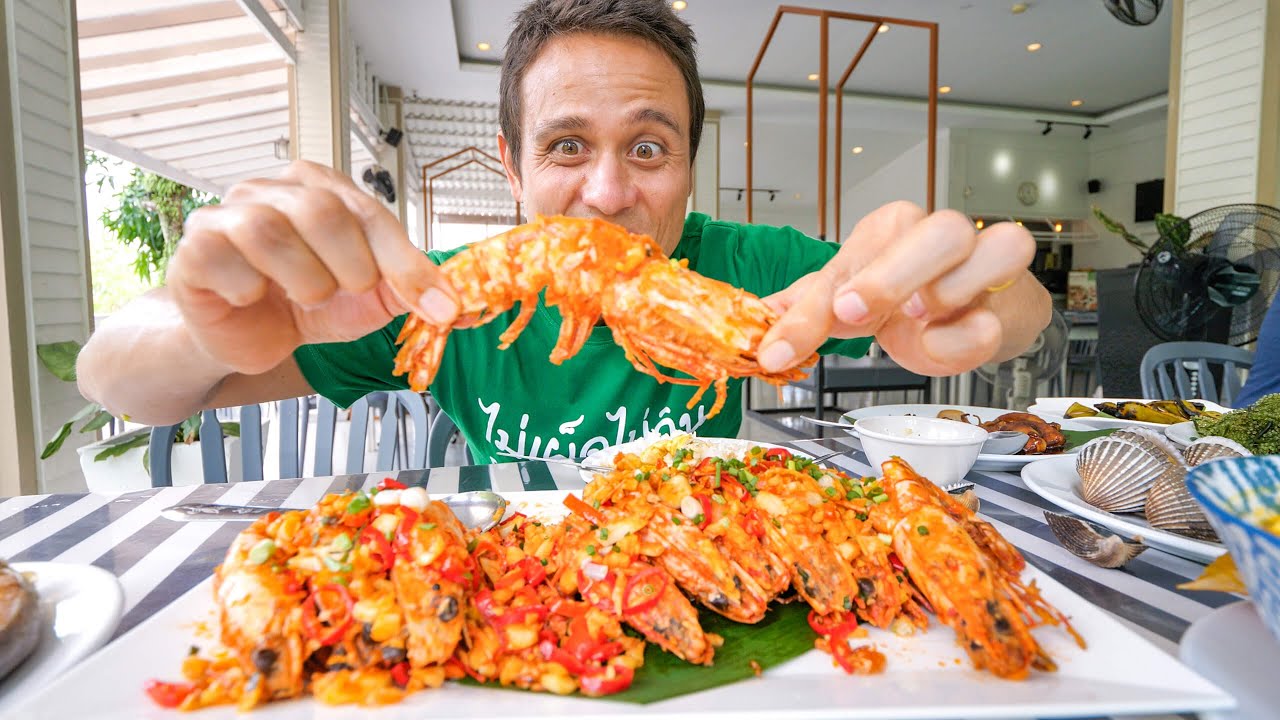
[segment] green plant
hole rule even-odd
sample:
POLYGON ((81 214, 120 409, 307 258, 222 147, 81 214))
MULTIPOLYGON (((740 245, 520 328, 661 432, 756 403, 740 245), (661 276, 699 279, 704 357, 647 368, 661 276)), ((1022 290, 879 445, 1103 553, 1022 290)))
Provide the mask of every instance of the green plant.
MULTIPOLYGON (((77 424, 84 420, 77 433, 96 432, 111 422, 114 416, 98 403, 90 402, 65 423, 43 449, 41 459, 47 459, 59 451, 77 424)), ((82 346, 76 341, 65 341, 37 345, 37 355, 41 362, 55 377, 68 382, 76 382, 75 364, 82 346)), ((124 454, 134 448, 147 446, 149 442, 149 429, 143 428, 111 437, 94 457, 95 462, 124 454)), ((201 415, 197 413, 179 423, 175 443, 192 443, 199 440, 201 415)), ((239 423, 221 422, 224 436, 238 437, 240 429, 239 423)), ((149 469, 149 456, 144 452, 143 463, 149 469)), ((129 420, 126 415, 122 420, 129 420)))
MULTIPOLYGON (((130 172, 128 181, 116 192, 117 207, 105 209, 98 220, 125 245, 136 246, 137 252, 134 262, 134 270, 141 279, 150 283, 154 272, 162 281, 167 270, 167 265, 181 239, 183 224, 190 213, 201 206, 218 203, 218 198, 167 178, 135 167, 130 172)), ((85 182, 101 188, 106 186, 116 190, 116 178, 111 169, 121 167, 123 163, 86 148, 85 182)))
MULTIPOLYGON (((1190 223, 1184 218, 1171 214, 1160 213, 1155 216, 1155 225, 1160 238, 1169 242, 1174 250, 1185 248, 1190 241, 1191 229, 1190 223)), ((1092 206, 1092 211, 1094 215, 1104 226, 1107 230, 1121 237, 1130 245, 1145 255, 1152 247, 1140 238, 1132 233, 1121 223, 1108 216, 1098 206, 1092 206)))

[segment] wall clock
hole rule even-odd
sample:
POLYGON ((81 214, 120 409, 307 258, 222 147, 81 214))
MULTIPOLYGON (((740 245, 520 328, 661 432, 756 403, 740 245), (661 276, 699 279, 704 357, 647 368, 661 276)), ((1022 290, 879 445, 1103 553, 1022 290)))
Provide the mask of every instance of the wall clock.
POLYGON ((1024 181, 1017 187, 1017 199, 1024 205, 1030 206, 1035 204, 1038 199, 1038 187, 1035 182, 1029 181, 1024 181))

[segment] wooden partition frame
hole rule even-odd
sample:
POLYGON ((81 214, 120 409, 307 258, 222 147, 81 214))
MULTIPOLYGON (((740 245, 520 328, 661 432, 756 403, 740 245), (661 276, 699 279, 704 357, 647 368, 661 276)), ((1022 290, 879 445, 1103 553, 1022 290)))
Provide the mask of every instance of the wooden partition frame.
POLYGON ((746 218, 749 223, 753 220, 752 184, 753 180, 753 81, 782 17, 787 14, 801 15, 819 18, 819 40, 818 175, 818 237, 826 240, 827 158, 827 119, 829 47, 829 21, 833 19, 872 23, 872 28, 840 78, 835 91, 836 100, 834 178, 834 221, 836 233, 840 231, 841 153, 844 86, 878 34, 881 25, 914 27, 928 30, 930 34, 929 66, 926 211, 931 212, 935 209, 935 189, 937 133, 938 53, 938 24, 908 19, 867 15, 803 7, 782 5, 777 10, 746 78, 746 218))
MULTIPOLYGON (((476 146, 469 146, 421 167, 424 216, 424 227, 425 249, 431 250, 431 221, 434 203, 434 180, 471 165, 478 165, 505 178, 506 174, 502 169, 502 161, 476 146), (455 161, 453 165, 438 172, 428 175, 428 170, 450 161, 455 161), (497 167, 487 164, 486 160, 494 162, 497 167), (466 153, 470 153, 470 157, 462 158, 466 153)), ((515 201, 516 218, 518 223, 521 213, 521 202, 515 201)))

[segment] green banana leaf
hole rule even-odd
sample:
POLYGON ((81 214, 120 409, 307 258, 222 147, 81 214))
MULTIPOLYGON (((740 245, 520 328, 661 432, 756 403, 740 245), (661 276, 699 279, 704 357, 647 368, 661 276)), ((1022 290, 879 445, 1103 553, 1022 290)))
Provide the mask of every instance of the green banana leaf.
MULTIPOLYGON (((756 674, 750 663, 754 660, 764 671, 813 650, 816 635, 807 623, 808 606, 801 602, 782 605, 775 604, 760 622, 752 625, 740 624, 709 612, 700 612, 701 625, 706 632, 718 634, 724 639, 723 645, 716 650, 714 664, 708 667, 689 664, 651 644, 646 647, 644 666, 637 670, 631 688, 600 699, 641 704, 648 704, 753 678, 756 674)), ((459 682, 476 686, 481 685, 468 677, 459 682)), ((486 683, 484 687, 503 688, 498 683, 486 683)))
POLYGON ((1103 437, 1116 432, 1117 428, 1102 429, 1085 431, 1064 429, 1061 431, 1066 439, 1066 443, 1064 447, 1064 451, 1070 451, 1078 448, 1089 441, 1098 437, 1103 437))

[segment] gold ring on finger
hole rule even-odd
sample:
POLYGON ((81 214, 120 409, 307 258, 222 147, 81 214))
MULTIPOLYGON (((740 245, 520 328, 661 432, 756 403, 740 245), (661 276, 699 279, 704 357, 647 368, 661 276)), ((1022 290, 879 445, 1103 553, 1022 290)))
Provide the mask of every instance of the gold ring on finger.
POLYGON ((998 285, 992 286, 986 288, 987 292, 994 294, 1007 289, 1016 283, 1016 277, 998 285))

